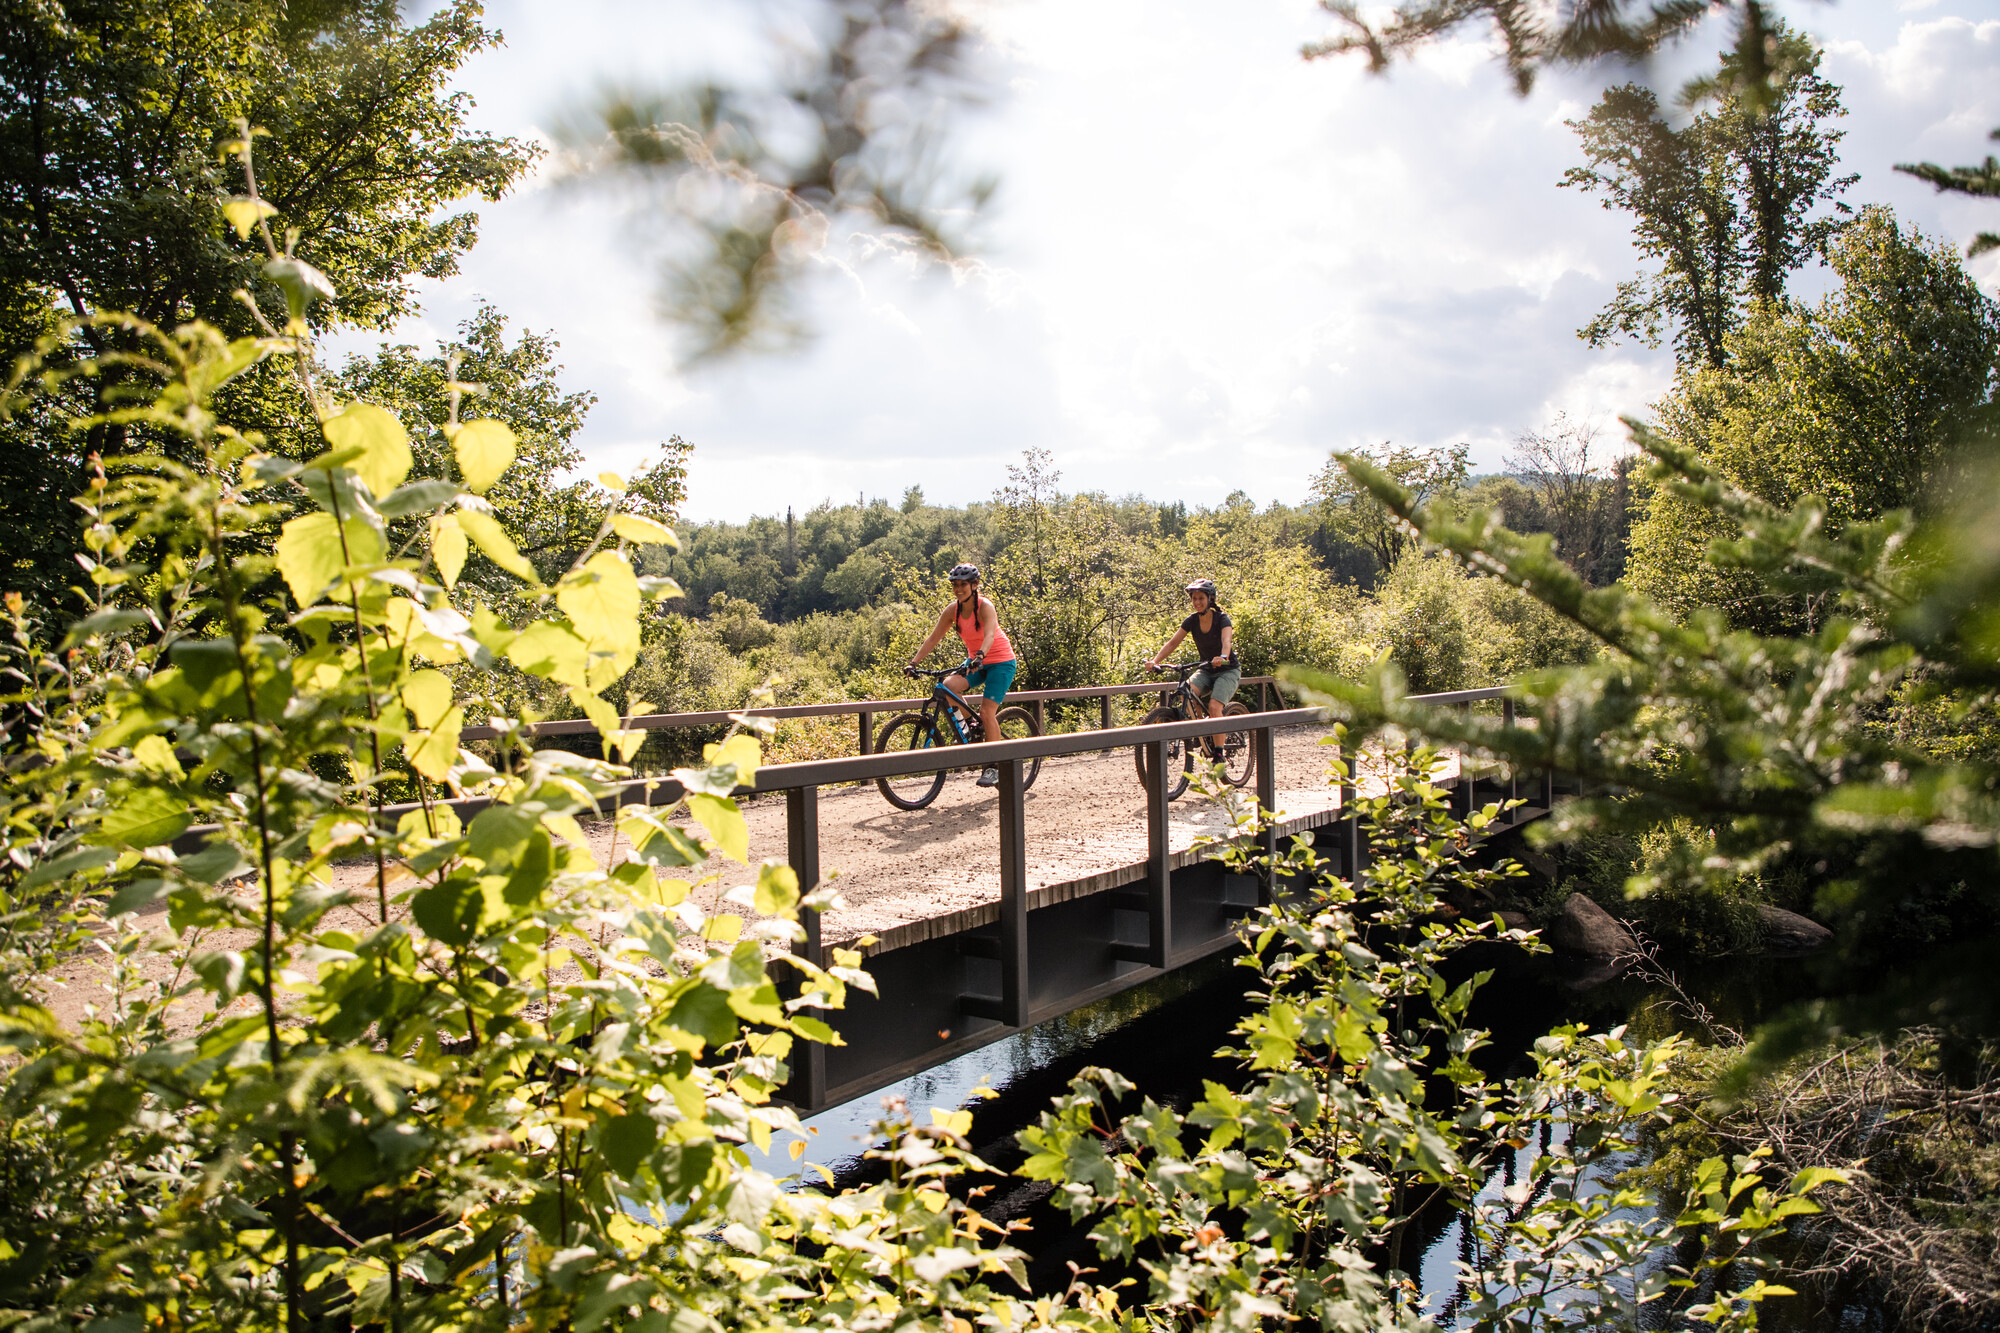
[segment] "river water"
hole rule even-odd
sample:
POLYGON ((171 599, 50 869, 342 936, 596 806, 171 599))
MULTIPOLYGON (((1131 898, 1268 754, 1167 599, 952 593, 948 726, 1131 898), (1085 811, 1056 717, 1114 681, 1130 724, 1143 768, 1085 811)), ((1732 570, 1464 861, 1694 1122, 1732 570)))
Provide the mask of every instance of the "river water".
MULTIPOLYGON (((966 1055, 884 1090, 827 1110, 809 1119, 806 1157, 830 1167, 844 1185, 868 1178, 861 1159, 886 1096, 902 1097, 922 1120, 926 1107, 973 1110, 972 1142, 979 1155, 1004 1172, 1023 1159, 1013 1135, 1039 1115, 1077 1072, 1091 1064, 1117 1070, 1158 1102, 1186 1109, 1208 1078, 1233 1086, 1244 1078, 1239 1064, 1213 1054, 1232 1040, 1231 1028, 1251 1007, 1244 993, 1256 973, 1220 956, 1166 976, 966 1055)), ((1656 984, 1496 947, 1467 965, 1497 970, 1475 1005, 1473 1022, 1492 1031, 1488 1072, 1505 1077, 1530 1071, 1532 1041, 1560 1023, 1581 1021, 1599 1030, 1626 1023, 1648 1037, 1674 1030, 1701 1037, 1656 984)), ((1812 987, 1808 961, 1757 958, 1678 970, 1683 988, 1709 1008, 1715 1021, 1746 1031, 1812 987)), ((1096 1255, 1082 1233, 1044 1203, 1049 1187, 1014 1178, 997 1179, 981 1210, 995 1221, 1028 1220, 1035 1230, 1017 1241, 1034 1256, 1029 1269, 1038 1289, 1060 1289, 1068 1280, 1068 1261, 1091 1267, 1096 1255)), ((1773 1298, 1762 1310, 1765 1327, 1781 1330, 1841 1330, 1845 1333, 1892 1333, 1892 1326, 1872 1303, 1845 1293, 1807 1291, 1797 1298, 1773 1298)), ((1425 1219, 1416 1273, 1443 1327, 1456 1327, 1449 1304, 1464 1232, 1457 1215, 1443 1212, 1425 1219)), ((782 1140, 762 1164, 778 1176, 798 1173, 782 1140)), ((1525 1169, 1542 1144, 1522 1150, 1514 1169, 1525 1169)))

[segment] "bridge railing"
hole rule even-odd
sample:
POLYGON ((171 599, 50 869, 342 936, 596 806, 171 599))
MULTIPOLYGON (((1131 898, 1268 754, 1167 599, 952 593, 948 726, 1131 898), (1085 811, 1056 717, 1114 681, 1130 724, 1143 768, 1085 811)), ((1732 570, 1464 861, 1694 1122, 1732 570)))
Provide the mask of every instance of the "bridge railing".
MULTIPOLYGON (((667 730, 729 726, 739 715, 778 720, 856 715, 858 754, 872 753, 874 716, 911 710, 928 703, 929 695, 910 698, 849 701, 732 710, 638 715, 624 722, 628 730, 667 730)), ((1007 703, 1029 706, 1039 731, 1046 728, 1048 703, 1096 698, 1100 701, 1100 730, 1110 730, 1113 698, 1156 693, 1165 704, 1175 687, 1155 682, 1008 692, 1007 703)), ((588 719, 568 719, 529 724, 520 733, 531 736, 592 735, 597 729, 588 719)), ((1280 684, 1275 676, 1243 677, 1241 685, 1258 687, 1259 711, 1270 711, 1272 691, 1280 684)), ((475 726, 462 729, 461 740, 491 740, 500 733, 493 727, 475 726)))

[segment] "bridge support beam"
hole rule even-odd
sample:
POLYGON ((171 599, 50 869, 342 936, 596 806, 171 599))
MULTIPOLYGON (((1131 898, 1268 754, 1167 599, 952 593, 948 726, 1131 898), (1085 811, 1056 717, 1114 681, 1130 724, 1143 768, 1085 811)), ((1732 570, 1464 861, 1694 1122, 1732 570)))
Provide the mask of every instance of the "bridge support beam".
POLYGON ((1001 875, 1000 954, 1003 1022, 1014 1027, 1026 1027, 1029 1023, 1028 896, 1026 865, 1023 761, 1015 757, 999 764, 999 819, 1001 875))
MULTIPOLYGON (((801 896, 810 892, 819 883, 818 787, 808 786, 786 790, 788 863, 796 875, 801 896)), ((825 1046, 817 1042, 798 1042, 793 1049, 794 1074, 806 1104, 823 1105, 827 1086, 825 1046)), ((816 909, 802 908, 799 917, 806 936, 798 945, 802 958, 816 966, 824 967, 820 915, 816 909)))
POLYGON ((1266 860, 1266 867, 1259 880, 1259 906, 1270 906, 1277 892, 1275 864, 1278 849, 1274 732, 1265 727, 1252 733, 1252 739, 1257 778, 1257 796, 1265 826, 1259 837, 1261 851, 1266 860))
MULTIPOLYGON (((1340 810, 1343 816, 1340 821, 1338 837, 1343 859, 1343 874, 1351 881, 1357 881, 1362 871, 1366 852, 1366 845, 1357 816, 1352 813, 1357 796, 1356 775, 1352 767, 1347 767, 1340 788, 1340 810)), ((1344 764, 1351 765, 1357 762, 1358 756, 1350 757, 1343 746, 1335 753, 1344 764)))
POLYGON ((1169 854, 1168 780, 1165 743, 1154 741, 1146 744, 1148 856, 1147 894, 1148 916, 1147 964, 1160 968, 1168 968, 1172 942, 1171 868, 1169 854))

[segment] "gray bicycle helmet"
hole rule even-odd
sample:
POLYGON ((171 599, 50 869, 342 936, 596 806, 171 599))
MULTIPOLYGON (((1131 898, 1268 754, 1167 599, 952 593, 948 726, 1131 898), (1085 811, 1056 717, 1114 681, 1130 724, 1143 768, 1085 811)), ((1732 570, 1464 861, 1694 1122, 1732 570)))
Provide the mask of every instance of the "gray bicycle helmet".
POLYGON ((959 563, 948 572, 948 579, 953 582, 965 581, 978 582, 980 575, 980 571, 977 565, 969 563, 959 563))
POLYGON ((1191 593, 1199 591, 1207 595, 1212 604, 1217 600, 1217 587, 1213 580, 1208 578, 1199 578, 1185 585, 1185 592, 1191 593))

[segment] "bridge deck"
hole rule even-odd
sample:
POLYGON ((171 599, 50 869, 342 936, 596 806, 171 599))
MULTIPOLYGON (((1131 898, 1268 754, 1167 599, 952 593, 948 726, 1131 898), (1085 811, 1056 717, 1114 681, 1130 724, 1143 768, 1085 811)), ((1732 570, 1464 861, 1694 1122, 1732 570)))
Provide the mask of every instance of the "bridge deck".
MULTIPOLYGON (((1001 886, 995 795, 968 772, 951 775, 936 802, 920 812, 895 809, 871 784, 821 791, 818 818, 822 875, 838 889, 846 906, 822 918, 822 940, 830 946, 875 936, 867 952, 881 952, 964 931, 997 920, 1001 886)), ((1032 909, 1144 880, 1147 851, 1145 803, 1129 749, 1048 760, 1026 797, 1028 905, 1032 909)), ((1331 727, 1292 727, 1276 733, 1277 801, 1283 834, 1328 823, 1339 806, 1339 790, 1326 777, 1332 752, 1318 743, 1331 727)), ((1170 806, 1169 842, 1175 868, 1197 860, 1195 841, 1228 830, 1221 808, 1190 791, 1170 806)), ((751 864, 786 857, 786 811, 782 796, 746 800, 751 864)), ((699 892, 703 908, 747 876, 742 867, 717 856, 687 877, 718 872, 720 882, 699 892)), ((587 826, 591 850, 603 864, 613 853, 611 824, 605 821, 587 826)), ((1440 776, 1456 773, 1456 759, 1447 759, 1440 776)))

